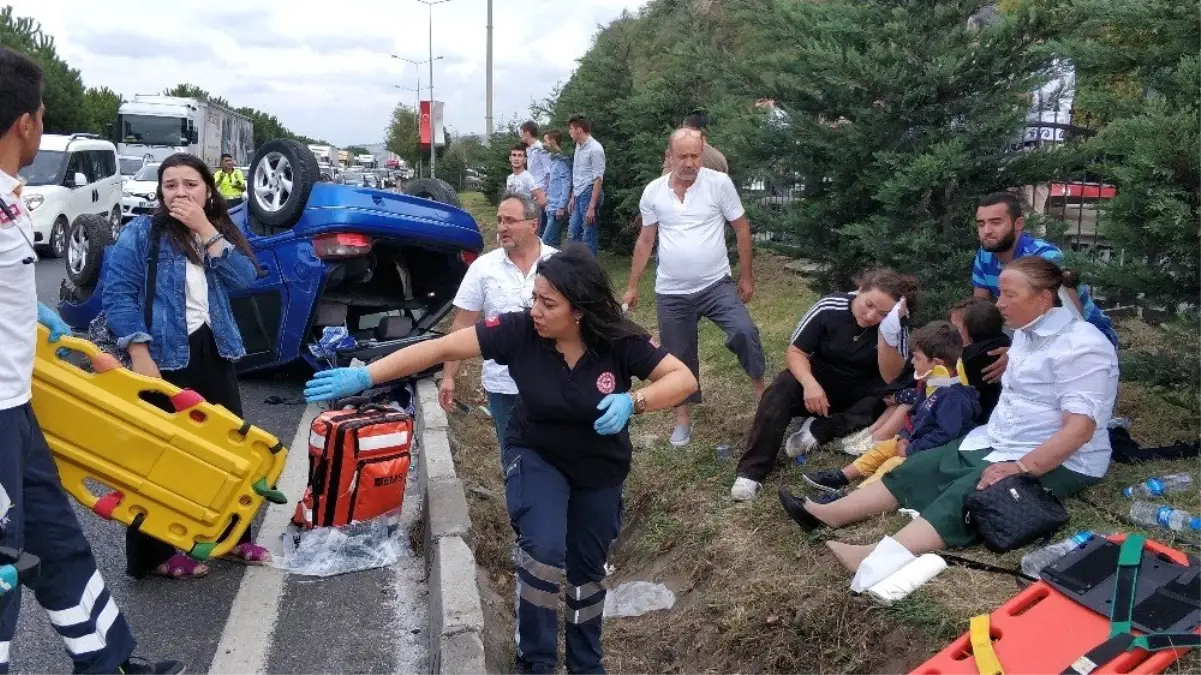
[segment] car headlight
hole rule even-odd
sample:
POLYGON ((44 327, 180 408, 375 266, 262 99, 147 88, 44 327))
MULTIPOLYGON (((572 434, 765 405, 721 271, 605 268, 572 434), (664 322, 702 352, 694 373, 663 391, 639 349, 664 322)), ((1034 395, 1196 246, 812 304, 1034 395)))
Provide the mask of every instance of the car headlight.
POLYGON ((22 197, 23 201, 27 209, 32 212, 41 206, 45 200, 44 196, 40 194, 32 194, 22 197))

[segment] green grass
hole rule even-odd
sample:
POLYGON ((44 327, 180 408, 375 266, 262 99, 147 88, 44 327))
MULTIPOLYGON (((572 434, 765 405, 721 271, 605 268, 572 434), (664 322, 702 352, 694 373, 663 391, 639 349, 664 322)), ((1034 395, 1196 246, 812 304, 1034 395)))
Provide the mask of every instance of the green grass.
MULTIPOLYGON (((666 412, 637 417, 630 428, 636 454, 627 484, 624 529, 614 553, 617 582, 640 579, 664 582, 678 594, 675 610, 606 623, 606 664, 611 672, 893 672, 912 669, 966 630, 969 617, 992 610, 1019 590, 1011 577, 953 567, 904 601, 884 610, 849 592, 850 576, 836 564, 822 543, 829 538, 867 544, 901 528, 907 519, 890 514, 832 532, 803 534, 782 514, 774 495, 777 485, 800 485, 798 467, 783 466, 765 484, 760 500, 736 505, 727 498, 735 465, 754 411, 751 385, 716 327, 704 321, 700 333, 701 383, 707 403, 694 408, 693 442, 681 449, 666 443, 674 421, 666 412), (719 461, 715 450, 720 443, 732 446, 730 460, 719 461)), ((512 537, 505 509, 491 421, 475 413, 451 416, 460 474, 469 485, 482 485, 495 496, 489 499, 470 498, 476 555, 501 601, 486 614, 501 638, 511 641, 512 621, 509 546, 512 537)), ((794 324, 816 298, 802 277, 784 269, 787 259, 762 251, 756 253, 757 293, 749 308, 761 332, 771 378, 783 367, 783 355, 794 324)), ((1086 528, 1107 533, 1130 529, 1116 517, 1130 508, 1118 490, 1159 472, 1196 469, 1196 463, 1166 462, 1134 466, 1114 464, 1107 479, 1087 494, 1101 509, 1070 499, 1072 518, 1067 531, 1086 528)), ((1134 437, 1153 444, 1198 437, 1198 416, 1137 385, 1122 383, 1118 414, 1134 418, 1134 437)), ((641 300, 632 317, 654 333, 653 268, 641 281, 641 300)), ((460 369, 459 389, 464 401, 484 403, 477 366, 460 369)), ((480 195, 466 194, 463 205, 485 226, 488 243, 495 211, 480 195)), ((629 260, 602 252, 601 259, 620 294, 628 280, 629 260)), ((997 556, 975 547, 964 554, 999 565, 1016 566, 1023 551, 997 556)), ((815 455, 803 470, 843 465, 847 456, 815 455)), ((1172 498, 1175 505, 1201 513, 1201 494, 1196 491, 1172 498)), ((1174 672, 1197 672, 1201 659, 1191 655, 1174 666, 1174 672)), ((1170 544, 1163 530, 1147 533, 1170 544)))

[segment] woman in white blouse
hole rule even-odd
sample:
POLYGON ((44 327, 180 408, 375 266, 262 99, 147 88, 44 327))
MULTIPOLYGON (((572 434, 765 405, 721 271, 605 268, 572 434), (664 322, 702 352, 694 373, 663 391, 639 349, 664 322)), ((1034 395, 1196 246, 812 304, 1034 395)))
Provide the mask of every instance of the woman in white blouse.
MULTIPOLYGON (((1025 472, 1039 476, 1043 484, 1061 498, 1075 494, 1098 482, 1108 469, 1111 451, 1107 428, 1116 400, 1119 361, 1112 345, 1096 327, 1075 318, 1068 309, 1056 305, 1060 285, 1076 283, 1053 263, 1040 257, 1026 257, 1008 264, 1000 276, 999 310, 1015 333, 999 402, 987 424, 974 430, 962 440, 916 455, 879 482, 825 505, 793 499, 784 504, 791 517, 805 529, 841 526, 902 507, 918 511, 920 515, 893 537, 914 554, 970 545, 976 534, 962 520, 964 501, 975 490, 982 489, 1012 474, 1025 472)), ((875 546, 831 542, 827 544, 847 569, 854 571, 875 546)))

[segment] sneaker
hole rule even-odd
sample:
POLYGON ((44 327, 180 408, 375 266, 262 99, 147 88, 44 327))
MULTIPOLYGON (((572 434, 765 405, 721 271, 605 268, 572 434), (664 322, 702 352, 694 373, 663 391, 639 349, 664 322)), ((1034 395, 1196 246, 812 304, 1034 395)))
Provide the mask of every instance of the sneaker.
POLYGON ((811 499, 811 501, 816 504, 827 504, 838 500, 847 495, 842 491, 838 491, 831 493, 825 493, 825 492, 815 495, 811 499))
POLYGON ((827 469, 803 474, 802 475, 803 480, 813 487, 826 492, 838 492, 840 489, 849 485, 849 481, 840 469, 827 469))
POLYGON ((846 454, 857 457, 862 455, 872 449, 876 443, 868 429, 865 429, 855 434, 845 438, 841 444, 840 449, 846 454))
POLYGON ((732 486, 730 495, 732 500, 736 502, 742 502, 754 500, 761 487, 761 483, 745 477, 737 477, 735 482, 732 486))
POLYGON ((136 657, 129 657, 118 669, 118 673, 133 675, 177 675, 185 672, 187 665, 178 661, 164 661, 152 663, 144 659, 136 657))
POLYGON ((787 441, 785 445, 785 452, 789 458, 794 458, 806 454, 819 445, 818 441, 811 433, 810 428, 813 422, 814 418, 811 417, 806 419, 802 425, 800 430, 792 435, 787 441))
POLYGON ((691 434, 691 425, 676 425, 669 440, 670 444, 677 447, 681 447, 686 445, 690 442, 691 434))
POLYGON ((808 532, 825 526, 817 517, 807 511, 803 506, 806 500, 797 498, 785 487, 781 486, 778 491, 778 496, 782 506, 791 519, 808 532))

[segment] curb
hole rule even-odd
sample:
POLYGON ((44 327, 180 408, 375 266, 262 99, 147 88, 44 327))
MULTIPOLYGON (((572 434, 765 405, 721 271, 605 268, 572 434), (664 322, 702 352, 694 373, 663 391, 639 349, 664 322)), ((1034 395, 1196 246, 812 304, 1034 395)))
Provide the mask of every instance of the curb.
POLYGON ((430 673, 486 673, 482 635, 484 626, 481 597, 476 582, 476 562, 467 540, 471 533, 471 524, 463 485, 456 473, 451 452, 447 418, 437 401, 437 386, 431 377, 417 382, 416 435, 424 501, 425 549, 427 554, 429 598, 429 651, 430 673))

